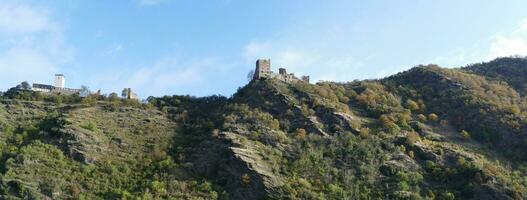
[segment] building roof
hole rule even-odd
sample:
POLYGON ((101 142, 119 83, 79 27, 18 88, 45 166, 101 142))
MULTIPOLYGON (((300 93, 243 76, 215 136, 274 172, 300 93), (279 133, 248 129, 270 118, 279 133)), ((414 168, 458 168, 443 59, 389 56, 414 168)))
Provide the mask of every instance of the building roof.
POLYGON ((33 83, 32 87, 34 88, 45 89, 55 89, 55 87, 51 85, 41 84, 33 83))

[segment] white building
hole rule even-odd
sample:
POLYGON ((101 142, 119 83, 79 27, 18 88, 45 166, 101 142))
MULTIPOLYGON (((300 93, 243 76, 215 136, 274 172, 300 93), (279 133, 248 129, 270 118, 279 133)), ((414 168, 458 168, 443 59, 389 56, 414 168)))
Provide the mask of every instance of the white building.
POLYGON ((35 91, 43 92, 47 93, 66 94, 66 95, 73 94, 79 94, 81 90, 77 89, 65 88, 65 76, 62 74, 56 74, 55 77, 54 85, 50 85, 33 83, 33 85, 32 89, 35 91))
POLYGON ((55 79, 54 86, 57 88, 65 88, 65 76, 62 74, 55 74, 55 79))

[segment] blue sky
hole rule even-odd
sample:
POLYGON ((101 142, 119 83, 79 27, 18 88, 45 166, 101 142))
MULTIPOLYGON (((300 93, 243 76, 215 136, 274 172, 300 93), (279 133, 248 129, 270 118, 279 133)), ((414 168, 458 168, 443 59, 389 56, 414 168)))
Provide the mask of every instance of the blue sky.
POLYGON ((187 94, 199 96, 218 94, 229 96, 246 83, 246 73, 253 68, 256 58, 271 58, 273 68, 284 67, 298 75, 311 75, 312 80, 350 81, 356 79, 379 78, 408 69, 415 65, 433 63, 448 67, 456 67, 492 59, 500 56, 527 55, 527 1, 469 0, 462 1, 456 0, 430 1, 426 0, 376 1, 331 0, 325 1, 303 0, 202 0, 121 0, 115 1, 87 0, 1 0, 0 5, 0 90, 5 90, 24 80, 41 83, 52 83, 54 73, 66 74, 66 85, 75 89, 85 84, 93 90, 101 89, 105 93, 118 92, 125 87, 132 87, 142 97, 178 94, 187 94))

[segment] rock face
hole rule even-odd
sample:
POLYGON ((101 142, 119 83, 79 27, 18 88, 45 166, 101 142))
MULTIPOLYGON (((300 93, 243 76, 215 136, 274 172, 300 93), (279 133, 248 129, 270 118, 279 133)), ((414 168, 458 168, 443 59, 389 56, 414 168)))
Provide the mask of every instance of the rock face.
POLYGON ((278 169, 274 169, 259 155, 261 154, 254 144, 248 143, 242 144, 240 136, 234 133, 225 132, 223 133, 224 139, 228 141, 232 144, 229 148, 230 153, 232 153, 232 157, 230 166, 239 166, 240 169, 226 170, 242 184, 235 184, 233 188, 236 191, 234 197, 238 199, 260 199, 266 197, 272 196, 274 190, 282 186, 283 182, 279 176, 274 172, 278 169), (244 175, 248 175, 250 177, 248 183, 244 183, 243 180, 244 175), (248 190, 245 188, 251 188, 248 190))

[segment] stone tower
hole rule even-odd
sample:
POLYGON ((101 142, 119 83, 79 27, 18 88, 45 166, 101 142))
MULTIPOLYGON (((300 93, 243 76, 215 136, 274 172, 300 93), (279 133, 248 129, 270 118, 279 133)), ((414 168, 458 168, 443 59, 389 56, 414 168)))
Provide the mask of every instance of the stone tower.
POLYGON ((254 74, 254 79, 267 78, 269 78, 270 77, 272 73, 271 68, 271 63, 270 59, 258 59, 256 62, 256 68, 254 74))
POLYGON ((55 80, 54 85, 56 88, 65 88, 65 76, 62 74, 56 74, 55 76, 55 80))
POLYGON ((287 72, 285 68, 279 68, 279 74, 282 75, 287 75, 287 72))
POLYGON ((310 76, 303 76, 302 75, 301 80, 306 82, 309 83, 310 81, 310 76))

